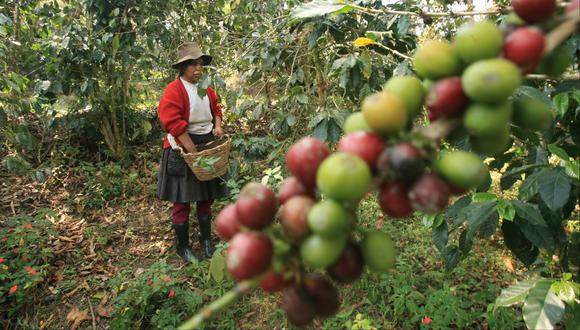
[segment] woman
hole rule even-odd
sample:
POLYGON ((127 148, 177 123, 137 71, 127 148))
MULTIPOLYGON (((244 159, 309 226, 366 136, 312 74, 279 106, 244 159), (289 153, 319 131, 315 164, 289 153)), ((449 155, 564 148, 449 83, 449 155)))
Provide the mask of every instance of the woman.
POLYGON ((223 135, 222 125, 222 114, 215 91, 208 87, 204 96, 198 95, 197 88, 197 83, 202 77, 204 66, 211 64, 212 57, 203 54, 198 44, 193 42, 188 42, 179 46, 177 50, 177 60, 172 66, 179 71, 179 76, 166 87, 158 107, 158 116, 162 124, 163 129, 168 133, 164 140, 157 192, 160 199, 172 202, 172 225, 175 233, 177 254, 187 263, 197 259, 191 248, 189 240, 189 214, 191 210, 190 203, 196 201, 196 210, 199 227, 202 256, 209 258, 213 255, 214 247, 211 241, 211 207, 214 200, 218 198, 226 197, 229 193, 224 181, 220 178, 208 181, 199 181, 192 172, 177 151, 171 149, 169 139, 173 139, 188 153, 196 153, 196 145, 211 141, 223 135))

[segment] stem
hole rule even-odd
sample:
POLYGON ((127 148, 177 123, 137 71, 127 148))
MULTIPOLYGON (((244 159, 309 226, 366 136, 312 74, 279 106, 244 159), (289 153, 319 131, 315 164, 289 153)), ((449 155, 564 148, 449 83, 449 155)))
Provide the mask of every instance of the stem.
POLYGON ((413 58, 396 50, 390 48, 384 45, 379 43, 377 43, 373 44, 388 51, 395 54, 404 59, 405 59, 409 60, 413 58))
POLYGON ((525 76, 525 79, 532 80, 569 80, 573 81, 576 80, 580 80, 580 73, 576 73, 576 74, 565 75, 559 76, 553 76, 555 77, 539 74, 529 74, 525 76))
POLYGON ((196 329, 200 327, 204 322, 208 320, 219 312, 233 303, 246 293, 250 292, 253 289, 258 286, 261 280, 260 276, 253 279, 247 280, 240 282, 228 292, 202 309, 202 310, 192 317, 177 329, 183 330, 196 329))
POLYGON ((544 51, 544 55, 550 52, 559 45, 565 40, 573 33, 577 30, 580 19, 580 10, 575 10, 567 15, 565 21, 552 30, 546 37, 546 45, 544 51))

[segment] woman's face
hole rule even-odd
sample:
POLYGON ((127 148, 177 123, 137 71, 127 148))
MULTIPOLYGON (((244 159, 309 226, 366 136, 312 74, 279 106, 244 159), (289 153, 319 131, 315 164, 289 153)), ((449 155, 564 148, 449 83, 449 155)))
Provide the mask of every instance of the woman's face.
POLYGON ((203 71, 203 61, 201 58, 195 60, 188 65, 185 70, 182 77, 187 81, 193 83, 197 83, 200 79, 202 77, 203 71))

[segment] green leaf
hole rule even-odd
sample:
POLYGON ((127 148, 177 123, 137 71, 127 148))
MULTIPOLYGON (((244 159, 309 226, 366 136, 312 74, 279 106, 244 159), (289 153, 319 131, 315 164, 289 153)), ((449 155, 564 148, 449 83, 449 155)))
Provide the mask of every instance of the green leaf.
POLYGON ((473 243, 473 237, 467 229, 466 229, 464 230, 463 230, 459 238, 459 247, 462 253, 466 255, 468 254, 472 247, 473 243))
POLYGON ((495 194, 487 192, 478 192, 480 193, 475 193, 473 196, 473 202, 478 202, 495 201, 497 200, 497 196, 495 194))
POLYGON ((565 205, 569 198, 571 189, 571 179, 560 166, 559 168, 554 168, 542 171, 542 173, 538 179, 538 189, 542 199, 551 210, 556 211, 565 205))
POLYGON ((501 228, 504 235, 504 241, 507 247, 513 252, 515 256, 527 266, 530 266, 537 258, 539 254, 539 249, 530 242, 521 231, 518 225, 514 222, 504 221, 501 228))
POLYGON ((516 211, 513 205, 510 201, 506 200, 498 200, 497 207, 498 213, 500 218, 505 220, 512 221, 514 220, 516 211))
POLYGON ((540 172, 535 172, 527 177, 522 184, 520 188, 518 197, 523 200, 529 200, 533 198, 538 192, 538 181, 540 172))
POLYGON ((449 235, 447 223, 444 221, 438 226, 433 228, 432 233, 432 239, 434 244, 439 251, 443 251, 443 250, 447 244, 449 235))
POLYGON ((407 34, 409 29, 410 23, 410 19, 408 15, 405 15, 400 17, 397 23, 397 33, 399 36, 403 36, 407 34))
POLYGON ((457 246, 455 245, 448 245, 450 246, 446 246, 442 252, 442 255, 444 259, 445 263, 445 267, 448 272, 457 266, 461 258, 461 252, 457 246))
POLYGON ((225 265, 225 261, 222 255, 218 253, 215 253, 212 258, 211 258, 209 271, 211 276, 215 281, 220 282, 223 280, 224 276, 225 265))
POLYGON ((8 172, 19 173, 25 172, 31 168, 31 166, 29 162, 28 162, 23 158, 19 156, 9 156, 5 157, 3 162, 8 172))
POLYGON ((502 290, 500 294, 496 299, 494 305, 494 309, 498 307, 505 307, 524 302, 524 300, 529 292, 538 282, 541 278, 535 278, 522 281, 502 290))
POLYGON ((325 118, 317 124, 314 128, 312 134, 312 136, 324 142, 327 141, 328 137, 328 122, 327 118, 325 118))
POLYGON ((548 150, 553 154, 557 155, 560 159, 565 160, 569 160, 570 157, 565 150, 553 144, 549 144, 551 145, 548 145, 548 150))
POLYGON ((489 221, 493 222, 497 222, 499 218, 496 208, 496 201, 487 201, 489 202, 475 203, 470 205, 472 208, 467 215, 468 223, 468 229, 474 234, 479 228, 482 224, 489 221))
POLYGON ((556 324, 561 320, 565 310, 565 304, 550 290, 552 281, 548 280, 542 280, 537 283, 530 291, 525 299, 522 311, 524 320, 528 329, 553 329, 556 324))
POLYGON ((114 52, 118 50, 120 45, 120 40, 119 35, 115 35, 112 41, 112 47, 114 52))
POLYGON ((511 202, 515 208, 516 212, 518 216, 535 225, 547 227, 547 225, 544 220, 537 206, 532 204, 525 203, 519 200, 515 200, 511 202))
POLYGON ((327 0, 316 0, 299 6, 292 11, 292 18, 300 18, 298 19, 308 18, 325 15, 345 9, 345 7, 351 7, 346 4, 339 1, 327 0))
POLYGON ((557 113, 560 117, 563 117, 569 109, 570 107, 570 103, 569 96, 568 92, 564 92, 559 94, 554 97, 554 103, 556 107, 557 113))
POLYGON ((342 131, 342 127, 343 126, 338 123, 336 118, 330 118, 328 122, 328 129, 327 136, 328 140, 326 141, 333 143, 337 143, 339 140, 342 134, 343 130, 342 131))
POLYGON ((521 86, 516 90, 515 95, 519 96, 524 95, 543 102, 551 107, 553 107, 553 105, 552 101, 546 94, 539 90, 535 88, 528 86, 521 86))
POLYGON ((444 216, 449 219, 453 219, 457 218, 461 211, 469 205, 471 204, 472 200, 472 196, 470 195, 466 195, 457 200, 454 204, 446 208, 443 213, 444 216))
POLYGON ((549 253, 553 253, 556 245, 555 241, 550 230, 547 226, 539 226, 518 217, 516 217, 515 221, 519 226, 521 230, 527 239, 535 246, 539 248, 543 248, 549 251, 549 253))
POLYGON ((526 165, 511 169, 507 171, 503 174, 504 177, 516 175, 520 175, 524 173, 528 172, 532 169, 548 166, 545 164, 528 164, 530 165, 526 165))
POLYGON ((553 283, 551 287, 551 291, 557 295, 559 299, 563 300, 564 302, 573 303, 576 297, 575 286, 573 282, 564 280, 565 281, 557 281, 553 283))
POLYGON ((532 204, 527 204, 520 201, 512 201, 516 210, 517 216, 515 220, 521 231, 530 242, 537 247, 544 248, 550 251, 554 250, 556 244, 551 232, 547 224, 543 218, 537 206, 532 204))
POLYGON ((443 217, 439 214, 424 214, 422 218, 422 224, 427 228, 435 228, 439 226, 444 221, 443 217))

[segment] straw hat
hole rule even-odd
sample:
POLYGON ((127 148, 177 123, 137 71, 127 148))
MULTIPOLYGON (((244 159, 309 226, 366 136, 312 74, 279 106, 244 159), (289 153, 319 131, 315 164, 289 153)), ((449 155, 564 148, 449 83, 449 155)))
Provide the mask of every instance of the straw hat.
POLYGON ((171 65, 174 68, 176 68, 178 64, 188 60, 193 60, 201 58, 205 67, 210 64, 212 60, 212 57, 203 53, 198 43, 194 42, 186 42, 178 46, 177 51, 177 61, 171 65))

